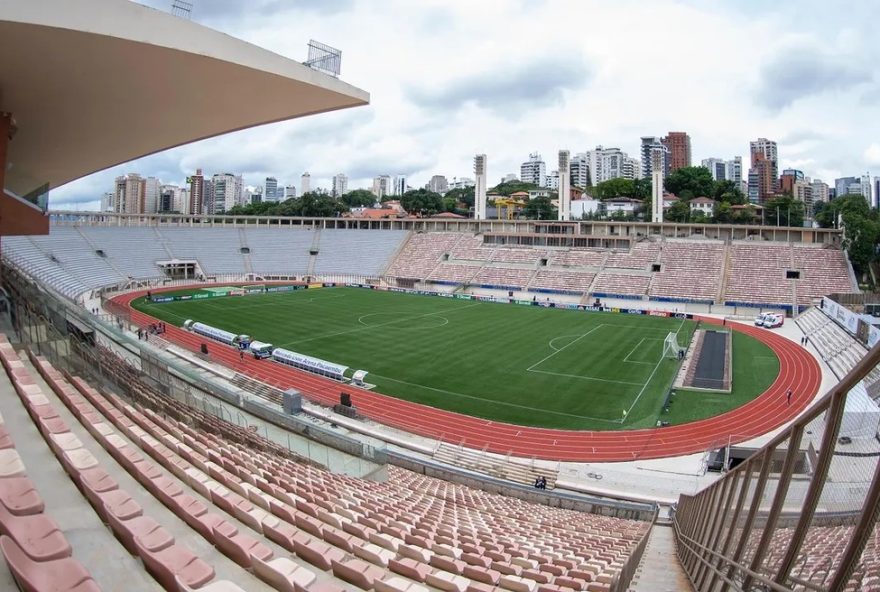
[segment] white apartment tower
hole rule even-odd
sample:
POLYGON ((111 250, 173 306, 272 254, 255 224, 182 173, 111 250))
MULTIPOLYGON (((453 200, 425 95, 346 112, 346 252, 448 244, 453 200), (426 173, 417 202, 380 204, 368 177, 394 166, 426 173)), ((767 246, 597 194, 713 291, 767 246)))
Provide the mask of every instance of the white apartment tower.
POLYGON ((561 221, 567 221, 571 219, 571 195, 570 172, 570 152, 567 150, 560 150, 558 154, 558 200, 559 204, 558 213, 558 219, 561 221))
POLYGON ((124 176, 117 177, 115 181, 112 210, 117 213, 121 213, 140 214, 145 213, 144 208, 145 182, 144 178, 134 173, 130 173, 124 176))
POLYGON ((484 220, 486 217, 487 203, 486 193, 487 195, 487 158, 485 154, 477 154, 474 159, 475 187, 475 213, 474 215, 476 220, 484 220))
POLYGON ((153 177, 147 177, 144 181, 144 213, 151 214, 156 214, 159 210, 159 204, 161 191, 159 178, 153 177))
POLYGON ((332 182, 332 196, 338 198, 348 192, 347 186, 348 182, 348 179, 346 175, 342 173, 338 173, 333 177, 332 182))
POLYGON ((383 196, 393 195, 393 185, 391 177, 387 175, 381 175, 373 179, 372 193, 376 196, 378 200, 381 200, 383 196))
POLYGON ((310 182, 310 175, 308 172, 304 172, 301 177, 300 194, 303 195, 311 191, 310 182))
POLYGON ((539 153, 530 153, 529 160, 521 164, 521 173, 520 178, 523 183, 532 183, 540 187, 546 187, 546 169, 545 164, 539 153))
POLYGON ((404 175, 399 175, 394 178, 394 187, 393 194, 399 197, 406 193, 407 189, 407 177, 404 175))

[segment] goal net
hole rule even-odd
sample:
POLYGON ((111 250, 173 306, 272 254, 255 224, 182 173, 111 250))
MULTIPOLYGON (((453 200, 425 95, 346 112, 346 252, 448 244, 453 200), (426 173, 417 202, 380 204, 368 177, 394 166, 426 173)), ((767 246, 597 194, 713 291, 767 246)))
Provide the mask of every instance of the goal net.
POLYGON ((663 357, 678 359, 684 350, 679 344, 677 340, 677 333, 671 332, 665 337, 664 344, 663 357))

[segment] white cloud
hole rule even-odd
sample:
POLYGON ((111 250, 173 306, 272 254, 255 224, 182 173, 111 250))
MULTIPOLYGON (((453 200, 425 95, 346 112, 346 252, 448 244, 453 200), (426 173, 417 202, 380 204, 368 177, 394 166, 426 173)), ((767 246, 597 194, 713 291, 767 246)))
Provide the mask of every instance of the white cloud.
POLYGON ((875 142, 869 145, 865 151, 863 156, 863 160, 870 166, 880 166, 880 144, 875 142))
MULTIPOLYGON (((820 1, 709 3, 686 0, 620 1, 584 0, 426 0, 418 3, 407 0, 339 0, 322 3, 260 0, 258 5, 221 0, 196 0, 195 20, 289 57, 303 60, 308 39, 314 38, 343 50, 342 79, 371 92, 371 105, 258 128, 189 145, 102 172, 52 192, 51 205, 96 202, 117 175, 131 170, 179 183, 198 166, 206 171, 243 173, 246 184, 259 185, 268 174, 298 186, 301 172, 310 171, 314 185, 328 187, 333 173, 348 173, 351 187, 368 186, 373 175, 406 173, 412 186, 424 185, 431 175, 472 176, 472 154, 485 151, 489 159, 490 182, 518 169, 531 151, 541 152, 551 169, 558 148, 579 152, 603 143, 637 154, 640 136, 683 130, 691 134, 694 163, 711 156, 748 158, 748 141, 760 136, 780 141, 780 167, 801 166, 807 175, 853 174, 880 163, 876 140, 880 136, 877 103, 864 88, 879 84, 880 49, 874 42, 874 3, 856 0, 845 11, 820 1)), ((146 3, 165 10, 165 0, 150 0, 146 3)))

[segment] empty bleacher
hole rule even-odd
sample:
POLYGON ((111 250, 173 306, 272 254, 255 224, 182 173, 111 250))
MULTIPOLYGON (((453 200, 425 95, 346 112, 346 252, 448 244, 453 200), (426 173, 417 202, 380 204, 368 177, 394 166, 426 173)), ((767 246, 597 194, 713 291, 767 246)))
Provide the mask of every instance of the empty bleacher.
POLYGON ((506 288, 524 289, 528 284, 534 272, 532 269, 497 267, 483 267, 473 278, 471 283, 480 285, 499 286, 506 288))
POLYGON ((624 296, 627 297, 641 297, 645 296, 651 281, 651 275, 641 275, 606 272, 604 271, 597 274, 591 291, 596 294, 624 296))
POLYGON ((555 291, 582 293, 587 291, 593 281, 595 274, 590 272, 580 271, 571 271, 551 269, 544 268, 538 271, 535 277, 530 284, 530 289, 557 290, 555 291))
POLYGON ((188 557, 185 574, 193 581, 228 580, 239 589, 259 590, 257 578, 280 590, 322 591, 350 589, 346 582, 365 590, 422 592, 426 586, 452 591, 501 589, 531 591, 539 589, 608 590, 619 570, 650 528, 649 523, 550 507, 446 482, 392 466, 386 482, 369 481, 336 474, 292 458, 254 434, 155 393, 135 380, 132 368, 105 351, 104 367, 128 381, 136 395, 133 403, 95 389, 79 378, 62 375, 42 358, 33 358, 44 379, 84 429, 114 460, 78 470, 95 472, 96 477, 87 479, 86 498, 119 489, 119 511, 136 507, 126 501, 134 478, 163 508, 149 514, 157 523, 133 517, 107 523, 144 561, 149 571, 164 585, 178 568, 178 557, 188 557), (190 553, 167 523, 171 517, 191 529, 186 545, 197 539, 213 545, 223 555, 204 558, 194 546, 190 553), (179 554, 148 548, 152 542, 181 546, 179 554), (246 569, 220 572, 231 562, 246 569), (150 534, 128 536, 143 526, 150 534))
POLYGON ((342 274, 368 276, 377 276, 381 274, 407 234, 407 231, 393 230, 345 230, 323 229, 320 234, 319 251, 313 273, 320 275, 342 274))
MULTIPOLYGON (((797 317, 795 322, 809 339, 809 343, 816 348, 822 358, 829 366, 839 379, 846 375, 867 353, 867 349, 858 340, 816 307, 812 307, 797 317)), ((880 398, 880 368, 874 367, 865 381, 869 394, 876 399, 880 398)))
POLYGON ((466 236, 459 233, 418 233, 410 236, 401 251, 388 268, 386 275, 394 277, 421 279, 427 278, 439 263, 442 255, 451 252, 460 239, 466 236))
POLYGON ((662 244, 660 272, 655 274, 648 293, 650 297, 665 298, 674 298, 715 302, 722 279, 722 270, 724 258, 724 244, 720 242, 684 242, 668 241, 662 244))
POLYGON ((246 228, 245 234, 250 254, 251 267, 254 273, 262 275, 300 275, 305 274, 308 268, 310 257, 310 249, 314 241, 315 231, 308 229, 300 229, 246 228))

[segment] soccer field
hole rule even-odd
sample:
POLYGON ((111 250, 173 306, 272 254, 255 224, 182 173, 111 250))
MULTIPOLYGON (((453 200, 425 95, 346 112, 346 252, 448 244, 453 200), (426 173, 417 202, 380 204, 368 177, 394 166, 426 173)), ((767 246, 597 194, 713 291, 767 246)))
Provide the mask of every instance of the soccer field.
MULTIPOLYGON (((662 356, 663 342, 669 332, 677 332, 680 345, 687 346, 697 325, 692 320, 519 306, 350 288, 324 289, 153 304, 138 298, 133 304, 139 310, 178 326, 189 318, 305 354, 370 372, 367 379, 379 392, 453 411, 521 425, 575 429, 625 429, 654 426, 679 362, 662 356)), ((770 349, 748 336, 734 339, 734 387, 737 391, 737 361, 749 367, 743 353, 765 359, 766 380, 745 380, 748 392, 692 397, 686 414, 674 410, 665 421, 688 421, 727 410, 761 393, 777 375, 768 359, 778 362, 770 349), (715 402, 702 414, 700 401, 706 397, 715 402)))

